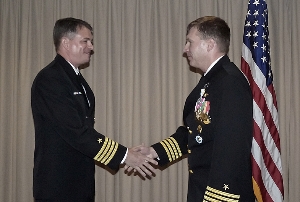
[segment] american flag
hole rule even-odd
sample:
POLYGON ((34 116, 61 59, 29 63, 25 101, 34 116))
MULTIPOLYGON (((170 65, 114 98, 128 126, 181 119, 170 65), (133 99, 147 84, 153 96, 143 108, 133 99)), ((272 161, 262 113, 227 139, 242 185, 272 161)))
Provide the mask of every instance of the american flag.
POLYGON ((268 14, 267 3, 263 0, 249 0, 244 29, 241 64, 241 69, 248 79, 253 93, 253 125, 252 158, 252 167, 253 187, 257 201, 267 202, 272 201, 279 202, 283 201, 284 192, 282 174, 282 168, 280 150, 280 146, 277 105, 275 92, 273 84, 273 77, 271 69, 270 50, 268 23, 268 14))

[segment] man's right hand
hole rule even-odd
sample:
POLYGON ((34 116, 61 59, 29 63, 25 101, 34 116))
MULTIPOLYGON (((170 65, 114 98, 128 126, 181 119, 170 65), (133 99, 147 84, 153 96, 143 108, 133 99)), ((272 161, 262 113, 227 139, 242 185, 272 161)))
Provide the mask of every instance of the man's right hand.
POLYGON ((128 151, 127 156, 125 160, 125 164, 126 164, 125 168, 129 173, 133 168, 136 172, 137 171, 144 177, 146 177, 146 175, 151 176, 153 172, 154 174, 155 172, 155 168, 149 163, 151 163, 155 165, 159 164, 149 155, 141 153, 142 149, 146 154, 147 150, 145 146, 141 145, 141 146, 130 148, 128 148, 128 151))

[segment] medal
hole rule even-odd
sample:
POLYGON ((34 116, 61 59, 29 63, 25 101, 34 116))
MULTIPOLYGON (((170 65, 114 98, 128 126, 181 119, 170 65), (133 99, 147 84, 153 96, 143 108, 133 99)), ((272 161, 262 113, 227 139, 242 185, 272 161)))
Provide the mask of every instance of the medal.
POLYGON ((196 138, 195 138, 197 143, 201 144, 203 140, 203 138, 199 135, 197 135, 196 138))
POLYGON ((199 127, 198 125, 197 129, 200 134, 202 131, 202 126, 200 125, 206 125, 211 123, 211 119, 209 115, 208 116, 210 109, 210 102, 205 100, 208 95, 208 93, 206 93, 206 88, 208 87, 209 83, 208 83, 206 84, 205 84, 203 89, 200 90, 200 96, 196 103, 194 113, 195 111, 195 117, 198 122, 200 122, 199 127))

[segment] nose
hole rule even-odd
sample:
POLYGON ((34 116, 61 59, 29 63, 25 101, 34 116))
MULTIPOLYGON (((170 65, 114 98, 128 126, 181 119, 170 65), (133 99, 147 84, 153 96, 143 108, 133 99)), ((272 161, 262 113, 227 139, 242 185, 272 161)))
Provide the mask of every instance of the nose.
POLYGON ((93 43, 90 41, 88 41, 88 45, 87 43, 89 49, 92 50, 93 50, 93 43))
POLYGON ((189 43, 186 43, 183 50, 183 53, 187 53, 189 49, 188 44, 189 43))

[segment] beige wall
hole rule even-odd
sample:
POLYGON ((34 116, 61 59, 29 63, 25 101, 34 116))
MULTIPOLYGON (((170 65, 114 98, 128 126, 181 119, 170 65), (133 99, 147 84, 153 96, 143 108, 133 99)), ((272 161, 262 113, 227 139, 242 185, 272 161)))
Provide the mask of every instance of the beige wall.
MULTIPOLYGON (((126 146, 134 146, 143 142, 148 145, 170 136, 181 123, 182 108, 186 97, 197 82, 200 76, 190 71, 186 61, 182 56, 182 51, 185 40, 185 29, 189 22, 203 15, 215 15, 224 18, 232 29, 231 49, 229 55, 236 64, 240 66, 243 28, 247 7, 247 0, 137 0, 15 0, 0 0, 0 45, 1 49, 0 60, 0 201, 11 202, 25 202, 32 201, 32 177, 34 142, 34 131, 30 105, 30 92, 31 84, 37 72, 54 58, 55 52, 52 43, 52 30, 55 21, 60 18, 70 16, 83 19, 93 24, 95 52, 89 67, 82 72, 94 91, 96 98, 96 129, 102 133, 126 146)), ((299 52, 300 43, 298 39, 300 34, 299 17, 300 4, 298 0, 267 0, 269 11, 269 24, 272 66, 279 109, 279 116, 285 191, 285 201, 298 201, 300 197, 300 158, 299 111, 300 91, 299 52)), ((122 170, 114 175, 98 166, 96 170, 96 201, 117 202, 117 201, 180 202, 185 201, 187 189, 187 164, 185 159, 161 171, 158 171, 154 179, 142 181, 138 176, 126 176, 122 170)))

